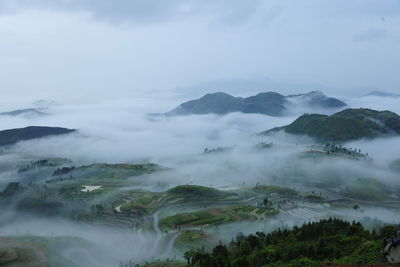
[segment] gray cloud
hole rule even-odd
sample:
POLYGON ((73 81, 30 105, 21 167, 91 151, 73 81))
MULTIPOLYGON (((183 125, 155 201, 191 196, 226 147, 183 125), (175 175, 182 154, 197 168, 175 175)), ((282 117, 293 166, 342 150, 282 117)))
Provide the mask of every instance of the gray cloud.
POLYGON ((354 36, 354 40, 358 42, 370 41, 375 40, 379 40, 388 37, 388 33, 385 29, 379 28, 371 28, 369 29, 359 33, 354 36))
MULTIPOLYGON (((167 1, 151 0, 120 0, 116 1, 106 0, 0 0, 0 13, 12 13, 27 9, 50 9, 62 11, 79 12, 87 12, 91 14, 96 18, 103 19, 114 22, 131 21, 146 23, 152 23, 165 21, 165 20, 193 15, 207 15, 216 21, 222 22, 227 25, 233 25, 250 20, 252 16, 257 15, 264 19, 269 19, 265 17, 274 17, 277 10, 288 5, 298 6, 299 10, 306 9, 310 11, 319 6, 318 1, 311 1, 298 4, 294 4, 290 1, 279 1, 271 0, 267 2, 260 0, 247 1, 237 0, 171 0, 167 1)), ((400 3, 396 0, 388 0, 378 1, 374 0, 362 1, 359 0, 350 2, 342 0, 338 0, 326 4, 329 10, 326 15, 332 15, 340 17, 367 16, 377 16, 377 18, 398 16, 400 8, 400 3), (343 10, 344 5, 347 7, 343 10)))
POLYGON ((233 23, 235 24, 249 19, 256 11, 262 1, 256 0, 248 2, 242 1, 229 1, 225 0, 219 1, 204 0, 206 1, 194 0, 172 0, 168 1, 150 0, 120 0, 116 1, 104 0, 0 0, 0 9, 5 13, 11 13, 26 9, 50 9, 73 12, 88 12, 95 18, 112 22, 119 22, 130 21, 142 23, 154 23, 176 18, 207 13, 213 16, 219 14, 216 19, 227 24, 233 23))
POLYGON ((400 17, 396 15, 400 9, 399 1, 389 0, 346 1, 340 0, 323 3, 319 1, 258 0, 252 1, 173 0, 169 1, 143 0, 121 1, 99 0, 0 0, 0 78, 4 105, 21 100, 31 101, 42 98, 59 100, 84 101, 144 95, 174 96, 176 87, 186 88, 195 87, 195 96, 209 89, 203 86, 210 81, 234 81, 226 86, 238 87, 236 81, 250 81, 241 84, 240 93, 247 90, 248 94, 265 89, 280 91, 287 94, 318 89, 325 90, 334 95, 362 94, 361 89, 353 88, 375 88, 391 91, 398 90, 399 85, 396 71, 399 67, 400 57, 398 42, 400 17), (377 40, 381 42, 363 42, 364 49, 360 49, 360 41, 377 40), (264 76, 278 82, 263 82, 264 76))

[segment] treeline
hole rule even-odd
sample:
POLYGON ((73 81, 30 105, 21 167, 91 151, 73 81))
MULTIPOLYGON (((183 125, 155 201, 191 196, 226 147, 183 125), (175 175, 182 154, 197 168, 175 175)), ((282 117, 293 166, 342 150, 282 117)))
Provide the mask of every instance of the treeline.
POLYGON ((360 223, 343 221, 343 220, 330 218, 325 220, 305 224, 301 227, 295 227, 291 230, 281 229, 275 231, 267 234, 259 232, 246 236, 240 234, 227 245, 219 244, 210 252, 203 249, 191 250, 185 253, 184 257, 189 266, 204 267, 210 267, 214 266, 225 267, 235 267, 286 266, 290 267, 301 266, 318 266, 324 262, 329 262, 349 264, 368 264, 382 262, 382 241, 383 237, 389 236, 396 231, 396 227, 392 226, 385 226, 377 232, 375 230, 371 232, 367 231, 360 223))

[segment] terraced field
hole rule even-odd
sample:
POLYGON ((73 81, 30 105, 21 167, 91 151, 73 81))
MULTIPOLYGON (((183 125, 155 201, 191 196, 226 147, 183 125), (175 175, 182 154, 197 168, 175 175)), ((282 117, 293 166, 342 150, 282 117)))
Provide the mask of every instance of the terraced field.
POLYGON ((215 208, 207 209, 199 211, 178 214, 164 218, 160 222, 160 226, 161 230, 178 229, 184 228, 183 229, 195 227, 205 227, 209 226, 246 220, 260 220, 264 219, 268 216, 276 215, 278 211, 272 208, 268 209, 249 206, 233 206, 231 207, 219 208, 215 208))
POLYGON ((237 201, 241 199, 241 196, 232 192, 225 192, 217 190, 213 188, 194 185, 183 185, 172 188, 166 192, 160 193, 149 192, 141 190, 131 191, 130 190, 128 199, 125 199, 125 203, 121 204, 120 211, 127 212, 134 210, 141 210, 150 213, 164 206, 171 205, 198 203, 209 203, 233 201, 237 201))
MULTIPOLYGON (((212 248, 222 240, 227 243, 232 238, 232 234, 242 230, 237 225, 252 225, 253 229, 261 229, 265 226, 268 230, 288 227, 286 223, 290 221, 299 223, 309 220, 316 220, 349 212, 362 218, 367 207, 375 201, 392 201, 391 206, 398 205, 394 191, 375 179, 361 179, 359 183, 348 186, 341 186, 339 190, 332 190, 323 182, 314 182, 314 177, 305 177, 299 184, 286 182, 293 178, 292 171, 302 178, 303 172, 291 165, 282 176, 271 178, 272 184, 255 184, 247 186, 229 186, 219 189, 197 185, 177 185, 161 192, 155 192, 143 189, 149 174, 162 176, 166 168, 153 164, 94 164, 74 167, 70 161, 40 161, 28 166, 19 173, 37 182, 22 186, 17 183, 11 184, 0 196, 2 205, 6 205, 8 200, 14 200, 19 211, 28 212, 40 216, 54 216, 71 219, 76 222, 97 226, 124 232, 134 243, 145 242, 146 246, 142 250, 161 259, 165 259, 173 255, 180 257, 189 249, 212 248), (386 198, 375 198, 384 195, 386 198), (91 188, 86 191, 82 188, 91 188)), ((52 247, 58 247, 56 242, 31 240, 45 251, 47 243, 52 247)), ((36 254, 30 251, 25 257, 32 257, 36 254)), ((334 189, 335 182, 330 178, 330 183, 334 189)), ((8 250, 10 257, 14 254, 8 250)))

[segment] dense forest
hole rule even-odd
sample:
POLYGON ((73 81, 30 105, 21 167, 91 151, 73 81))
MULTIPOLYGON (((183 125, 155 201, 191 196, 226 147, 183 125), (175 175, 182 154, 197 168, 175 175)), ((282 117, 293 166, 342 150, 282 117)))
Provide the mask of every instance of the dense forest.
POLYGON ((382 262, 383 258, 382 251, 382 241, 384 237, 391 237, 396 231, 398 227, 388 225, 376 231, 371 232, 365 229, 361 223, 355 222, 351 223, 343 220, 330 218, 325 220, 305 224, 301 227, 295 227, 291 230, 281 229, 275 231, 267 234, 259 232, 253 235, 245 236, 239 233, 236 238, 227 245, 221 244, 217 245, 210 253, 202 249, 192 250, 185 253, 185 258, 189 266, 206 267, 216 266, 227 267, 235 267, 244 266, 248 267, 271 266, 318 266, 322 263, 329 262, 348 264, 369 264, 382 262))

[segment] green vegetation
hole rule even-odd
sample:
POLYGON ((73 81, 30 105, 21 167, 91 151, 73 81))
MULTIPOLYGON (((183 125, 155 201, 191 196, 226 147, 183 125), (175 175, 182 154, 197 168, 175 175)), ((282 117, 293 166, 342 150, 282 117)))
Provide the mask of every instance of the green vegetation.
POLYGON ((353 263, 362 264, 378 263, 381 259, 381 256, 379 252, 382 250, 382 241, 380 240, 373 240, 371 241, 367 241, 361 244, 360 247, 354 249, 348 256, 344 256, 343 258, 334 260, 335 263, 342 264, 355 264, 353 263))
POLYGON ((88 180, 93 179, 99 180, 100 179, 126 179, 130 177, 136 176, 160 170, 165 170, 162 167, 155 164, 150 163, 146 164, 110 164, 99 163, 95 164, 87 165, 75 168, 68 172, 65 178, 82 179, 88 180))
POLYGON ((19 182, 10 182, 7 186, 3 191, 4 192, 0 192, 0 198, 4 198, 5 199, 13 196, 18 193, 22 191, 22 190, 21 186, 19 182))
POLYGON ((364 200, 370 200, 379 201, 391 199, 390 198, 392 194, 391 189, 381 182, 375 179, 359 178, 356 183, 352 183, 351 185, 346 186, 342 193, 352 198, 364 200))
POLYGON ((252 191, 259 193, 265 193, 270 194, 274 193, 289 196, 297 196, 298 194, 298 192, 292 189, 284 187, 273 185, 258 185, 252 189, 254 190, 252 191))
POLYGON ((34 161, 31 161, 30 163, 23 166, 19 167, 18 172, 21 173, 29 171, 34 169, 46 167, 55 167, 64 164, 70 164, 72 163, 70 160, 62 158, 49 158, 45 159, 42 159, 34 161))
POLYGON ((203 199, 217 199, 226 197, 229 195, 226 193, 213 188, 195 185, 180 185, 182 186, 177 186, 167 191, 167 192, 170 196, 181 197, 186 199, 190 198, 203 199))
POLYGON ((306 159, 316 159, 318 160, 329 157, 338 157, 346 159, 371 161, 372 159, 368 157, 368 153, 362 153, 360 149, 353 148, 348 148, 340 144, 328 143, 324 145, 312 145, 308 146, 309 150, 307 151, 301 152, 300 157, 306 159))
POLYGON ((210 235, 207 234, 201 231, 193 230, 188 230, 186 231, 182 231, 177 238, 175 242, 175 247, 178 251, 182 251, 183 252, 192 249, 197 249, 201 248, 212 249, 218 242, 218 241, 214 236, 210 235))
POLYGON ((210 154, 226 152, 232 151, 234 148, 234 146, 229 146, 231 147, 224 147, 210 148, 206 148, 204 149, 203 154, 210 154))
POLYGON ((172 260, 165 260, 167 261, 162 261, 147 263, 140 265, 133 263, 122 263, 121 262, 120 267, 186 267, 187 265, 183 262, 176 261, 172 260))
POLYGON ((268 134, 272 132, 283 130, 292 134, 307 135, 316 139, 322 142, 344 142, 364 138, 372 138, 386 134, 400 134, 400 117, 395 113, 388 111, 381 111, 381 112, 369 109, 347 109, 329 116, 316 114, 306 114, 301 116, 292 123, 290 125, 273 129, 262 133, 263 134, 268 134))
POLYGON ((305 199, 316 202, 320 202, 325 200, 325 198, 323 196, 315 194, 307 194, 303 196, 305 199))
POLYGON ((278 93, 272 92, 266 92, 245 98, 241 97, 235 97, 222 92, 207 94, 201 98, 189 101, 182 104, 173 110, 167 113, 169 115, 204 114, 212 113, 217 114, 226 114, 232 112, 255 113, 264 114, 274 116, 282 116, 286 110, 285 105, 289 98, 302 98, 308 105, 313 107, 336 108, 347 105, 338 99, 326 97, 322 92, 315 91, 305 94, 288 96, 284 96, 278 93))
POLYGON ((265 266, 320 266, 321 263, 326 262, 357 264, 368 264, 377 263, 381 261, 380 249, 381 251, 380 239, 386 230, 382 229, 380 235, 366 231, 361 224, 355 222, 351 223, 337 219, 329 219, 305 224, 301 227, 296 227, 291 230, 279 230, 266 234, 258 232, 248 236, 238 235, 235 241, 233 241, 228 245, 218 244, 210 253, 203 249, 191 250, 185 253, 185 258, 189 266, 195 266, 199 267, 206 266, 235 267, 244 266, 252 267, 265 266))
POLYGON ((247 206, 230 206, 232 207, 218 208, 212 208, 193 212, 183 213, 178 214, 164 218, 160 220, 160 228, 165 230, 172 229, 178 229, 182 227, 190 227, 203 226, 216 225, 238 221, 263 219, 267 216, 276 214, 278 212, 272 208, 267 208, 247 206))
POLYGON ((140 210, 146 213, 150 213, 168 204, 189 203, 195 204, 208 203, 215 203, 215 201, 222 201, 235 200, 239 198, 237 194, 223 192, 213 188, 195 185, 181 185, 170 189, 164 193, 157 193, 140 190, 130 191, 128 195, 124 199, 130 199, 121 205, 121 211, 126 212, 134 210, 140 210))
POLYGON ((10 183, 8 187, 0 195, 1 204, 5 205, 10 202, 11 198, 15 201, 18 210, 44 215, 63 215, 77 219, 94 219, 100 215, 107 214, 112 216, 115 206, 119 205, 131 197, 131 192, 128 190, 121 190, 121 187, 135 185, 135 179, 133 177, 165 169, 157 165, 149 163, 145 164, 96 164, 74 167, 64 167, 57 169, 57 165, 54 160, 41 160, 32 163, 29 167, 36 166, 52 168, 48 170, 39 172, 37 175, 45 174, 46 176, 40 179, 49 178, 47 180, 22 186, 16 183, 10 183), (101 188, 88 192, 82 191, 83 186, 100 186, 101 188), (101 212, 97 209, 92 207, 102 206, 101 212))
POLYGON ((65 134, 70 133, 75 131, 75 130, 57 127, 30 126, 29 127, 13 129, 6 130, 0 131, 0 146, 7 145, 11 145, 21 141, 50 136, 65 134))
POLYGON ((127 201, 119 207, 122 212, 129 212, 133 210, 139 210, 145 213, 150 213, 163 205, 167 202, 167 194, 163 193, 154 193, 146 191, 140 190, 136 190, 130 192, 125 198, 127 201))
POLYGON ((272 148, 273 147, 273 143, 272 142, 270 143, 261 142, 259 143, 255 146, 256 148, 261 150, 266 149, 272 148))

